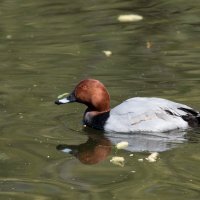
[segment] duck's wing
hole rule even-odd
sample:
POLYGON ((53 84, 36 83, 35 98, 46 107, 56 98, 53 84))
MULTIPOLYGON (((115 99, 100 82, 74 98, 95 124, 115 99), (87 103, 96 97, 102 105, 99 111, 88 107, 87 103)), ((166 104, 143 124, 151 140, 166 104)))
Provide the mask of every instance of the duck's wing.
POLYGON ((107 124, 107 128, 112 129, 114 123, 116 124, 114 128, 116 132, 118 128, 120 130, 123 132, 151 131, 152 132, 167 131, 175 129, 184 129, 189 127, 189 126, 198 124, 198 117, 200 117, 198 112, 191 108, 183 104, 176 103, 165 99, 157 98, 145 98, 135 97, 137 98, 132 98, 125 101, 113 109, 112 109, 110 113, 110 117, 107 124))
POLYGON ((183 104, 177 103, 166 99, 158 98, 148 98, 136 97, 127 100, 123 102, 119 105, 112 109, 111 111, 113 114, 117 114, 122 115, 127 113, 131 113, 134 115, 138 115, 143 114, 149 112, 157 112, 159 111, 164 113, 162 114, 173 114, 181 116, 190 113, 196 115, 199 113, 192 108, 183 104))

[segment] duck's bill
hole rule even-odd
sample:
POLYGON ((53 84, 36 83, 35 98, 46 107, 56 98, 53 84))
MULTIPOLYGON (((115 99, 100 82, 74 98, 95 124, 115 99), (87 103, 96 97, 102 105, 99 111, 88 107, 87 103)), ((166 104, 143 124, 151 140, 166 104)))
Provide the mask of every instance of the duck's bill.
POLYGON ((55 105, 56 103, 57 105, 69 103, 71 101, 67 98, 61 98, 63 99, 59 99, 55 101, 55 105))
POLYGON ((75 102, 76 100, 74 93, 71 93, 68 97, 64 97, 56 100, 55 103, 55 104, 60 105, 60 104, 64 104, 72 102, 75 102))

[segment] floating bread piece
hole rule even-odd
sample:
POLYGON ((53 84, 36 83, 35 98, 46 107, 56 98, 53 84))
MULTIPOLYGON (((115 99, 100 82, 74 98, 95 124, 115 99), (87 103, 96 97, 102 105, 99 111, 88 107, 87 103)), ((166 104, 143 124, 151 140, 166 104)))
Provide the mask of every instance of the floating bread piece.
POLYGON ((146 44, 146 48, 148 49, 152 48, 153 43, 151 41, 147 41, 146 44))
POLYGON ((124 167, 124 161, 125 161, 124 157, 121 157, 116 156, 112 157, 113 158, 109 161, 112 163, 119 166, 124 167))
POLYGON ((125 15, 119 15, 118 17, 118 21, 123 22, 134 22, 142 20, 144 18, 140 15, 134 14, 129 14, 125 15))
POLYGON ((64 93, 60 95, 56 98, 60 99, 70 94, 68 93, 64 93))
POLYGON ((108 50, 103 50, 105 51, 101 51, 108 57, 110 57, 112 54, 112 52, 108 50))
POLYGON ((151 154, 146 158, 145 159, 150 162, 156 162, 156 161, 158 157, 159 153, 155 152, 151 154))
POLYGON ((126 141, 122 141, 116 144, 116 146, 117 149, 126 149, 124 148, 128 147, 128 142, 126 141))
POLYGON ((6 39, 12 39, 12 35, 8 35, 7 34, 6 39))

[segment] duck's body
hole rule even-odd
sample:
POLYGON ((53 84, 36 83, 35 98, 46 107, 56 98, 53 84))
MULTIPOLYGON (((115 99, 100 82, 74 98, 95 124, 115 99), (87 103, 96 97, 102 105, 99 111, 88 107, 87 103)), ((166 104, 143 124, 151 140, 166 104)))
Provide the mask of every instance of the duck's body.
POLYGON ((96 80, 91 79, 87 79, 79 83, 69 97, 57 100, 55 104, 61 104, 71 102, 76 102, 83 103, 88 106, 87 110, 85 112, 83 120, 85 125, 89 126, 94 128, 101 129, 107 132, 164 132, 179 129, 186 129, 190 127, 197 126, 200 124, 200 116, 199 112, 185 105, 173 102, 165 99, 157 98, 145 98, 137 97, 129 99, 114 108, 110 110, 110 98, 108 93, 103 84, 96 80))
POLYGON ((137 98, 132 98, 125 101, 111 110, 110 112, 110 116, 105 124, 105 131, 128 132, 162 132, 169 131, 177 129, 186 129, 190 127, 189 123, 197 124, 199 122, 195 118, 198 113, 193 111, 193 109, 185 105, 173 102, 165 99, 157 98, 147 98, 135 97, 137 98), (191 115, 190 118, 187 122, 187 116, 191 115), (193 120, 191 123, 189 120, 193 120))

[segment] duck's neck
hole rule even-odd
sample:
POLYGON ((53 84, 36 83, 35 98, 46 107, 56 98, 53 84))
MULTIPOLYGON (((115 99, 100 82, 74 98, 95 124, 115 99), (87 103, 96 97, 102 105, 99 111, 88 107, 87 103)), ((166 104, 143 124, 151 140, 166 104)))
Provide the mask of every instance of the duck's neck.
POLYGON ((110 107, 108 110, 102 111, 96 111, 92 109, 88 108, 87 108, 85 112, 83 121, 84 125, 98 129, 104 130, 104 126, 110 114, 110 107))

